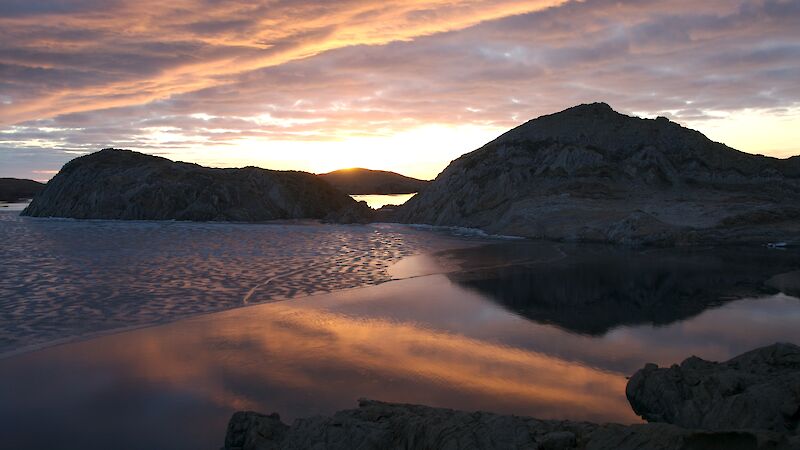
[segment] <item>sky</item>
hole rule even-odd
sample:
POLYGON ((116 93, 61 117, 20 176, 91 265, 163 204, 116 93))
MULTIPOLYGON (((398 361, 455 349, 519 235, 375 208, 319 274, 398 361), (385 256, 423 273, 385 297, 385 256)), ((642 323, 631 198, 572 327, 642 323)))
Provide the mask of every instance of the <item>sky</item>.
POLYGON ((530 119, 582 103, 604 101, 620 112, 646 117, 665 116, 742 151, 785 157, 800 153, 800 0, 633 0, 629 1, 407 0, 229 0, 1 0, 0 5, 0 176, 48 180, 69 159, 107 147, 124 148, 217 167, 253 166, 323 172, 351 166, 390 170, 425 179, 434 178, 451 160, 486 143, 503 132, 530 119))

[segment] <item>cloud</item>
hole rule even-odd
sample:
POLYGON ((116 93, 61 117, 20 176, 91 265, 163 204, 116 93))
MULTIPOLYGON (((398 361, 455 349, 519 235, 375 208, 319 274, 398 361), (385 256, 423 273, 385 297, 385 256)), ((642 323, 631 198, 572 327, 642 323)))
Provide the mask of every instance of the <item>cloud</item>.
MULTIPOLYGON (((13 125, 0 135, 0 146, 44 145, 82 152, 111 145, 183 157, 190 151, 203 162, 223 160, 217 147, 227 153, 244 142, 261 143, 266 162, 288 149, 281 142, 338 142, 357 139, 387 138, 425 126, 455 127, 469 125, 498 133, 528 119, 580 103, 602 100, 624 112, 654 116, 660 114, 713 133, 720 121, 747 114, 773 118, 787 130, 800 123, 800 43, 800 10, 796 2, 779 0, 725 1, 625 1, 595 0, 563 2, 355 2, 276 2, 260 6, 236 3, 214 4, 201 16, 194 1, 179 2, 171 11, 120 3, 111 9, 79 16, 51 13, 33 32, 29 16, 0 19, 2 34, 22 29, 21 37, 0 50, 0 99, 5 101, 0 117, 13 125), (142 25, 102 22, 125 11, 142 25), (56 17, 67 25, 46 27, 56 17)), ((767 137, 750 130, 759 142, 732 134, 712 135, 744 150, 785 155, 793 152, 791 131, 778 142, 772 129, 767 137)), ((457 153, 436 147, 428 150, 439 155, 439 171, 457 153)), ((310 160, 320 157, 320 151, 296 155, 310 160)))
POLYGON ((461 28, 487 20, 559 4, 564 0, 519 1, 507 0, 492 2, 430 0, 373 2, 358 0, 328 2, 319 0, 250 2, 246 1, 211 2, 200 0, 184 0, 165 4, 156 0, 110 2, 85 0, 75 4, 73 9, 61 2, 14 2, 6 6, 0 19, 0 62, 17 70, 38 69, 45 72, 42 77, 60 80, 59 72, 70 71, 72 80, 68 87, 39 83, 32 86, 24 77, 13 77, 5 90, 12 102, 0 112, 0 123, 13 124, 22 120, 73 112, 138 104, 224 83, 237 74, 318 54, 327 50, 358 44, 378 44, 461 28), (420 15, 418 11, 437 11, 435 15, 420 15))
POLYGON ((0 146, 0 177, 6 177, 32 179, 41 181, 45 181, 49 179, 54 175, 53 171, 57 171, 68 161, 78 155, 68 153, 61 150, 34 148, 17 148, 0 146))

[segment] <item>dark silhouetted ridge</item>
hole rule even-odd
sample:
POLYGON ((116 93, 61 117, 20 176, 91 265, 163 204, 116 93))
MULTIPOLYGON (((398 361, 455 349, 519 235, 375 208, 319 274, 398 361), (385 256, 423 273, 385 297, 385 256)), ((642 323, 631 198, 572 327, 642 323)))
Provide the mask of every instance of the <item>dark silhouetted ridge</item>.
POLYGON ((235 169, 209 168, 194 164, 171 161, 167 159, 126 150, 106 149, 75 159, 66 164, 24 211, 22 215, 104 219, 223 221, 263 221, 281 219, 327 219, 339 221, 363 221, 371 213, 366 205, 359 204, 313 174, 293 171, 277 171, 251 167, 235 169))
POLYGON ((429 182, 405 176, 394 172, 359 168, 339 170, 319 175, 323 179, 341 191, 348 194, 406 194, 420 192, 429 182))

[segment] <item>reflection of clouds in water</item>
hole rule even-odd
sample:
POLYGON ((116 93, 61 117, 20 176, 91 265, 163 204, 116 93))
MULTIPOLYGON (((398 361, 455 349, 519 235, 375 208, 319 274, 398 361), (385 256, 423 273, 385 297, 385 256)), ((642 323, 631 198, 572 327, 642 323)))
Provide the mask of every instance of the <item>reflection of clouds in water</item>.
MULTIPOLYGON (((670 365, 692 354, 722 360, 762 344, 776 341, 799 340, 800 300, 782 295, 736 301, 667 326, 622 326, 600 336, 581 335, 518 316, 476 292, 463 288, 441 274, 387 283, 378 286, 231 310, 0 360, 0 419, 14 416, 19 430, 41 429, 43 423, 62 423, 66 415, 81 420, 95 411, 98 403, 110 397, 119 398, 134 419, 140 415, 179 425, 183 420, 214 425, 192 438, 218 439, 232 410, 279 411, 286 420, 352 407, 358 397, 474 410, 479 409, 541 417, 601 421, 637 422, 624 396, 625 377, 649 361, 670 365), (42 374, 65 373, 56 383, 41 383, 42 374)), ((134 440, 173 431, 157 427, 136 430, 134 440)), ((91 418, 98 428, 112 427, 116 417, 91 418)))
POLYGON ((618 341, 638 344, 640 354, 653 354, 652 361, 662 365, 667 365, 679 362, 688 357, 687 348, 691 350, 691 354, 710 360, 722 361, 755 348, 777 342, 787 342, 800 343, 800 299, 780 294, 767 297, 739 300, 711 310, 707 310, 691 320, 662 327, 636 327, 619 329, 612 332, 610 338, 618 341), (658 348, 659 352, 652 352, 652 348, 658 348))
POLYGON ((292 400, 299 392, 332 409, 348 406, 358 397, 370 397, 400 401, 412 401, 453 406, 524 412, 542 417, 637 421, 622 394, 626 380, 623 376, 586 367, 543 354, 388 318, 353 316, 317 309, 306 302, 300 307, 283 303, 195 318, 163 327, 141 330, 74 345, 66 352, 70 359, 80 360, 90 356, 95 366, 115 366, 121 373, 153 383, 190 391, 229 409, 264 408, 263 401, 276 401, 286 404, 266 406, 290 414, 295 410, 292 400))

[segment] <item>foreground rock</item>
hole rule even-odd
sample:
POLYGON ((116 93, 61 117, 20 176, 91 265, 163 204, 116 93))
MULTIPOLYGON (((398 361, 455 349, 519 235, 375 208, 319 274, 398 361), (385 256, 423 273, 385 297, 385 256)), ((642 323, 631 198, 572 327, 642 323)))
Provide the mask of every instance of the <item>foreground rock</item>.
POLYGON ((32 198, 45 188, 45 184, 33 180, 10 178, 0 178, 0 201, 7 202, 12 202, 24 199, 28 199, 32 198))
POLYGON ((21 214, 30 216, 93 219, 227 221, 263 221, 281 219, 323 219, 346 222, 365 221, 372 212, 364 203, 358 203, 314 175, 303 172, 269 170, 252 167, 237 169, 209 168, 125 150, 105 149, 98 152, 72 160, 48 183, 46 187, 21 214))
POLYGON ((710 362, 696 357, 688 358, 679 365, 661 369, 651 363, 636 373, 629 381, 626 394, 635 412, 650 422, 665 422, 685 427, 715 430, 742 428, 763 429, 797 436, 800 432, 800 347, 792 344, 780 343, 746 353, 723 363, 710 362))
POLYGON ((356 195, 379 194, 409 194, 421 191, 429 182, 424 180, 408 177, 394 172, 356 168, 339 170, 319 175, 323 179, 344 193, 356 195))
POLYGON ((481 412, 468 412, 414 405, 395 404, 361 400, 358 409, 339 411, 331 417, 317 417, 297 420, 290 426, 283 423, 277 414, 265 415, 252 412, 238 412, 231 418, 225 440, 225 450, 320 449, 540 449, 546 450, 587 449, 662 449, 781 449, 790 447, 785 437, 775 433, 760 431, 709 432, 683 429, 675 426, 663 424, 622 425, 546 420, 481 412))
POLYGON ((744 153, 711 141, 700 133, 683 127, 664 118, 642 119, 619 114, 604 103, 578 106, 530 121, 506 133, 479 149, 456 159, 422 192, 403 205, 396 217, 401 222, 481 228, 490 233, 561 240, 670 245, 704 242, 779 242, 800 243, 800 156, 783 160, 744 153))

